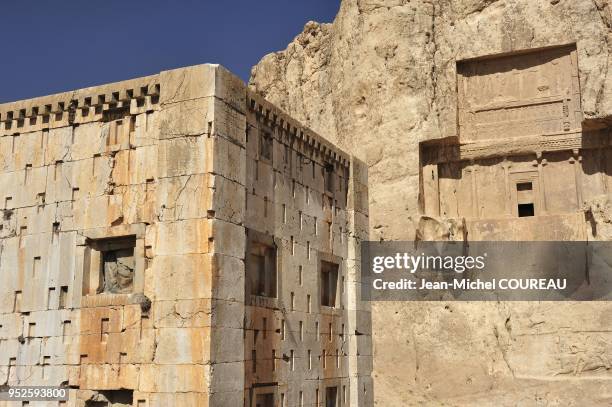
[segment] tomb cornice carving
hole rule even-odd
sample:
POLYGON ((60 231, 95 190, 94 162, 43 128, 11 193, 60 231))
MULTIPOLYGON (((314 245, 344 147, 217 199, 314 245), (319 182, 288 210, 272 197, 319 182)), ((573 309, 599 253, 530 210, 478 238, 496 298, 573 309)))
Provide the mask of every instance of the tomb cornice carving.
POLYGON ((580 131, 570 133, 552 134, 501 140, 490 140, 458 144, 438 144, 426 142, 424 146, 424 161, 428 163, 454 162, 467 160, 471 161, 485 158, 506 157, 514 155, 534 154, 539 157, 545 152, 568 151, 574 152, 583 149, 599 148, 611 145, 611 141, 608 133, 603 131, 599 132, 584 133, 580 131))
POLYGON ((247 96, 249 110, 256 114, 258 120, 262 121, 270 128, 281 130, 273 133, 279 133, 272 135, 280 142, 297 145, 302 147, 304 155, 317 154, 323 162, 334 162, 346 168, 349 167, 350 159, 349 155, 339 150, 331 143, 315 132, 309 129, 298 121, 292 118, 282 110, 266 100, 260 95, 252 91, 248 91, 247 96), (292 140, 283 140, 283 134, 292 140))
POLYGON ((159 75, 153 75, 135 79, 97 86, 45 96, 0 104, 0 133, 4 135, 24 132, 35 131, 45 128, 61 127, 75 123, 81 123, 98 120, 104 111, 117 108, 129 108, 130 112, 134 114, 151 110, 157 110, 160 91, 159 75))

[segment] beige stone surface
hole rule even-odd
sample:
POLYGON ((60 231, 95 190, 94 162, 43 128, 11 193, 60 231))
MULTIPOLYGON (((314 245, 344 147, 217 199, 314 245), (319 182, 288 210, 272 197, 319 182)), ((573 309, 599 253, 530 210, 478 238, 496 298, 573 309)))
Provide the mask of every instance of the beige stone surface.
MULTIPOLYGON (((411 1, 344 0, 333 24, 308 23, 286 50, 265 56, 253 70, 249 86, 366 162, 369 172, 370 233, 372 239, 397 240, 427 239, 560 240, 608 239, 608 197, 595 198, 608 192, 609 121, 612 116, 612 78, 608 75, 611 10, 607 0, 484 0, 411 1), (537 217, 516 220, 516 207, 532 198, 537 217), (531 182, 533 197, 524 196, 515 185, 531 182), (570 50, 557 59, 545 56, 568 45, 570 50), (438 157, 429 164, 422 148, 437 152, 438 157), (593 237, 592 223, 603 232, 593 237), (440 147, 437 139, 445 139, 450 147, 440 147), (503 59, 481 59, 495 54, 503 59), (585 223, 585 212, 593 221, 585 223)), ((612 399, 610 309, 607 303, 508 303, 381 303, 373 305, 375 403, 380 406, 429 405, 609 405, 612 399)))

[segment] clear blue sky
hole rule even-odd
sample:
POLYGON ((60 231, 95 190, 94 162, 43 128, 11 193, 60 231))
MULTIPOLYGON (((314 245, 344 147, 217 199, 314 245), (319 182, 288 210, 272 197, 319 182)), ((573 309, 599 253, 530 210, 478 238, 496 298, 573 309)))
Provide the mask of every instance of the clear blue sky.
POLYGON ((0 31, 3 51, 0 60, 0 103, 69 90, 156 73, 162 70, 201 63, 220 63, 247 81, 252 66, 267 53, 283 49, 300 32, 307 21, 332 22, 339 8, 340 0, 235 0, 231 1, 199 0, 112 0, 90 1, 59 0, 53 1, 40 0, 36 1, 7 1, 2 4, 0 31))

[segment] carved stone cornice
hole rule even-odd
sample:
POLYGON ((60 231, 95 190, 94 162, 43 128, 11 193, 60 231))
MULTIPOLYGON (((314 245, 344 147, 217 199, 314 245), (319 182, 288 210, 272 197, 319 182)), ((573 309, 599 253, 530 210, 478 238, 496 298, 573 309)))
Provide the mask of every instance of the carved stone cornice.
POLYGON ((566 151, 574 151, 584 149, 590 149, 606 147, 612 145, 608 131, 584 132, 575 129, 574 131, 557 134, 549 134, 536 136, 464 143, 444 144, 437 144, 433 141, 424 142, 422 146, 424 163, 434 163, 459 161, 532 154, 537 156, 547 152, 566 151))

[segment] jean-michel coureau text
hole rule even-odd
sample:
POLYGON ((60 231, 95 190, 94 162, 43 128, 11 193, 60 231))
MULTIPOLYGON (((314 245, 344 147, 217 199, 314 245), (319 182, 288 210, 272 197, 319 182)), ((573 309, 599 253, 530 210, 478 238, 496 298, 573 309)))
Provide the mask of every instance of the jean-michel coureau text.
POLYGON ((482 290, 488 291, 497 290, 562 290, 567 288, 567 280, 563 278, 559 279, 538 279, 534 278, 522 279, 506 279, 506 278, 487 280, 475 279, 454 279, 451 281, 431 281, 423 279, 419 281, 404 278, 396 281, 385 281, 382 279, 374 279, 372 283, 375 290, 475 290, 473 291, 482 290))
MULTIPOLYGON (((563 278, 494 278, 488 279, 472 278, 455 278, 451 280, 439 281, 433 281, 425 279, 403 278, 387 281, 381 277, 372 280, 373 289, 378 290, 522 290, 562 290, 567 288, 567 280, 563 278)), ((483 272, 486 268, 487 252, 479 256, 451 256, 399 253, 392 256, 376 256, 372 258, 372 272, 376 275, 391 270, 402 270, 411 274, 421 271, 436 271, 442 273, 454 272, 460 275, 467 271, 483 272)))

